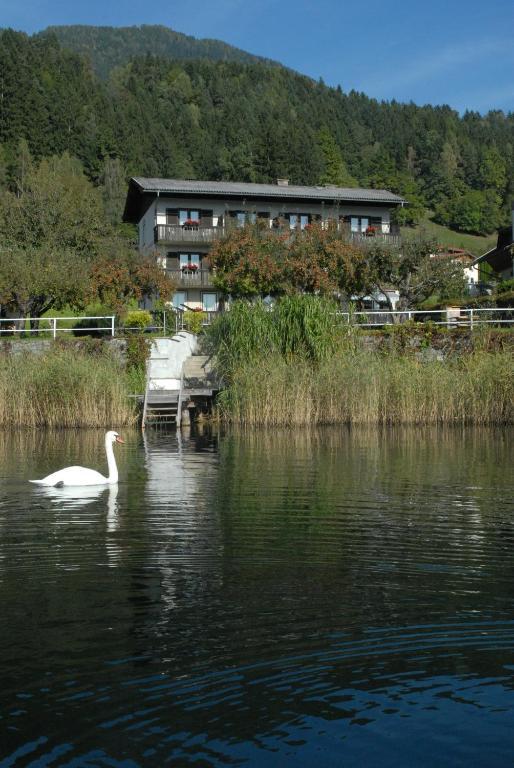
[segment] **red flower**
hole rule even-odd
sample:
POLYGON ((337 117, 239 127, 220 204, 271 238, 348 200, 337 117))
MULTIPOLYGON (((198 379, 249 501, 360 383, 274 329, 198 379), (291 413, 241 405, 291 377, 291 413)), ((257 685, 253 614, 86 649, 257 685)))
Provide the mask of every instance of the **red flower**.
POLYGON ((199 221, 198 220, 190 219, 186 219, 183 224, 183 226, 197 226, 199 225, 199 221))

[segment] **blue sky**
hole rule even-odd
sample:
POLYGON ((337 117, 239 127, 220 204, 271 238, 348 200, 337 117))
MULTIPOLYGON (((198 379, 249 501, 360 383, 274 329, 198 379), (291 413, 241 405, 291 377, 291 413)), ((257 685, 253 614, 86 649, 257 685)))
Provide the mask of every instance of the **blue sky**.
POLYGON ((467 109, 485 112, 491 109, 514 111, 514 0, 429 0, 369 0, 361 4, 352 0, 170 0, 162 3, 145 4, 138 0, 0 0, 0 25, 32 33, 49 25, 82 24, 125 26, 140 24, 162 24, 198 38, 217 38, 254 53, 275 59, 294 69, 332 85, 340 85, 344 91, 355 89, 379 99, 450 105, 462 112, 467 109))

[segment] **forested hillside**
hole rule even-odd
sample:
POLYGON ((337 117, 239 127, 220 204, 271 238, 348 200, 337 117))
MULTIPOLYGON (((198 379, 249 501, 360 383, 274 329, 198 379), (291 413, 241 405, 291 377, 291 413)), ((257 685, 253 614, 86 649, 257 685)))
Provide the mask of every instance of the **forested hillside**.
POLYGON ((66 151, 80 159, 89 178, 102 186, 114 217, 119 213, 127 176, 133 175, 240 180, 264 182, 287 176, 294 183, 355 185, 383 187, 402 194, 413 204, 401 214, 413 221, 428 207, 435 212, 435 221, 472 233, 489 233, 508 220, 514 189, 514 113, 459 114, 449 107, 378 102, 354 91, 349 95, 286 69, 261 63, 158 58, 146 55, 113 69, 106 81, 98 77, 86 59, 62 47, 54 35, 28 36, 8 30, 0 32, 0 184, 13 187, 27 148, 35 159, 66 151))
POLYGON ((99 75, 105 79, 115 67, 126 64, 131 59, 149 54, 162 57, 185 60, 197 59, 205 59, 213 61, 234 61, 242 63, 253 63, 262 62, 279 65, 266 59, 251 54, 218 40, 210 39, 200 40, 159 25, 147 25, 127 27, 103 27, 79 25, 49 27, 42 32, 42 36, 55 35, 63 47, 85 56, 99 75))

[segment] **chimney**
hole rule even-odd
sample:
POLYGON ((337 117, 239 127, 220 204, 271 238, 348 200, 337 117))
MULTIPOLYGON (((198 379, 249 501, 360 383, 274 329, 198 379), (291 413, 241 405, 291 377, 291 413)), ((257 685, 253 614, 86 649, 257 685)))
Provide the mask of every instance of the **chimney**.
POLYGON ((280 186, 288 186, 289 184, 289 179, 285 178, 278 178, 277 181, 277 185, 280 186))

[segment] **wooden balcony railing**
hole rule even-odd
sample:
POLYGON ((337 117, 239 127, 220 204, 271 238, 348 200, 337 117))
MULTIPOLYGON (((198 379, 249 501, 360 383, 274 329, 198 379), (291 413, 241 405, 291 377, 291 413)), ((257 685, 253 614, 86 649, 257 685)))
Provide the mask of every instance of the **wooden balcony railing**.
POLYGON ((225 235, 226 231, 224 227, 191 227, 176 225, 164 225, 160 224, 155 226, 154 231, 154 241, 157 243, 180 243, 209 244, 225 235))
POLYGON ((167 269, 166 274, 181 288, 196 288, 212 287, 212 282, 213 272, 211 269, 203 268, 195 271, 191 271, 184 269, 167 269))
MULTIPOLYGON (((236 227, 229 222, 227 226, 205 227, 191 227, 176 225, 156 225, 154 229, 154 239, 155 243, 208 245, 222 238, 236 227)), ((346 223, 340 223, 338 227, 338 231, 343 239, 365 245, 370 245, 377 242, 398 246, 401 240, 398 228, 391 226, 391 232, 382 232, 378 226, 373 234, 362 232, 352 232, 346 223)), ((286 223, 266 230, 271 235, 283 235, 289 233, 294 234, 301 233, 300 229, 291 229, 286 223)))

